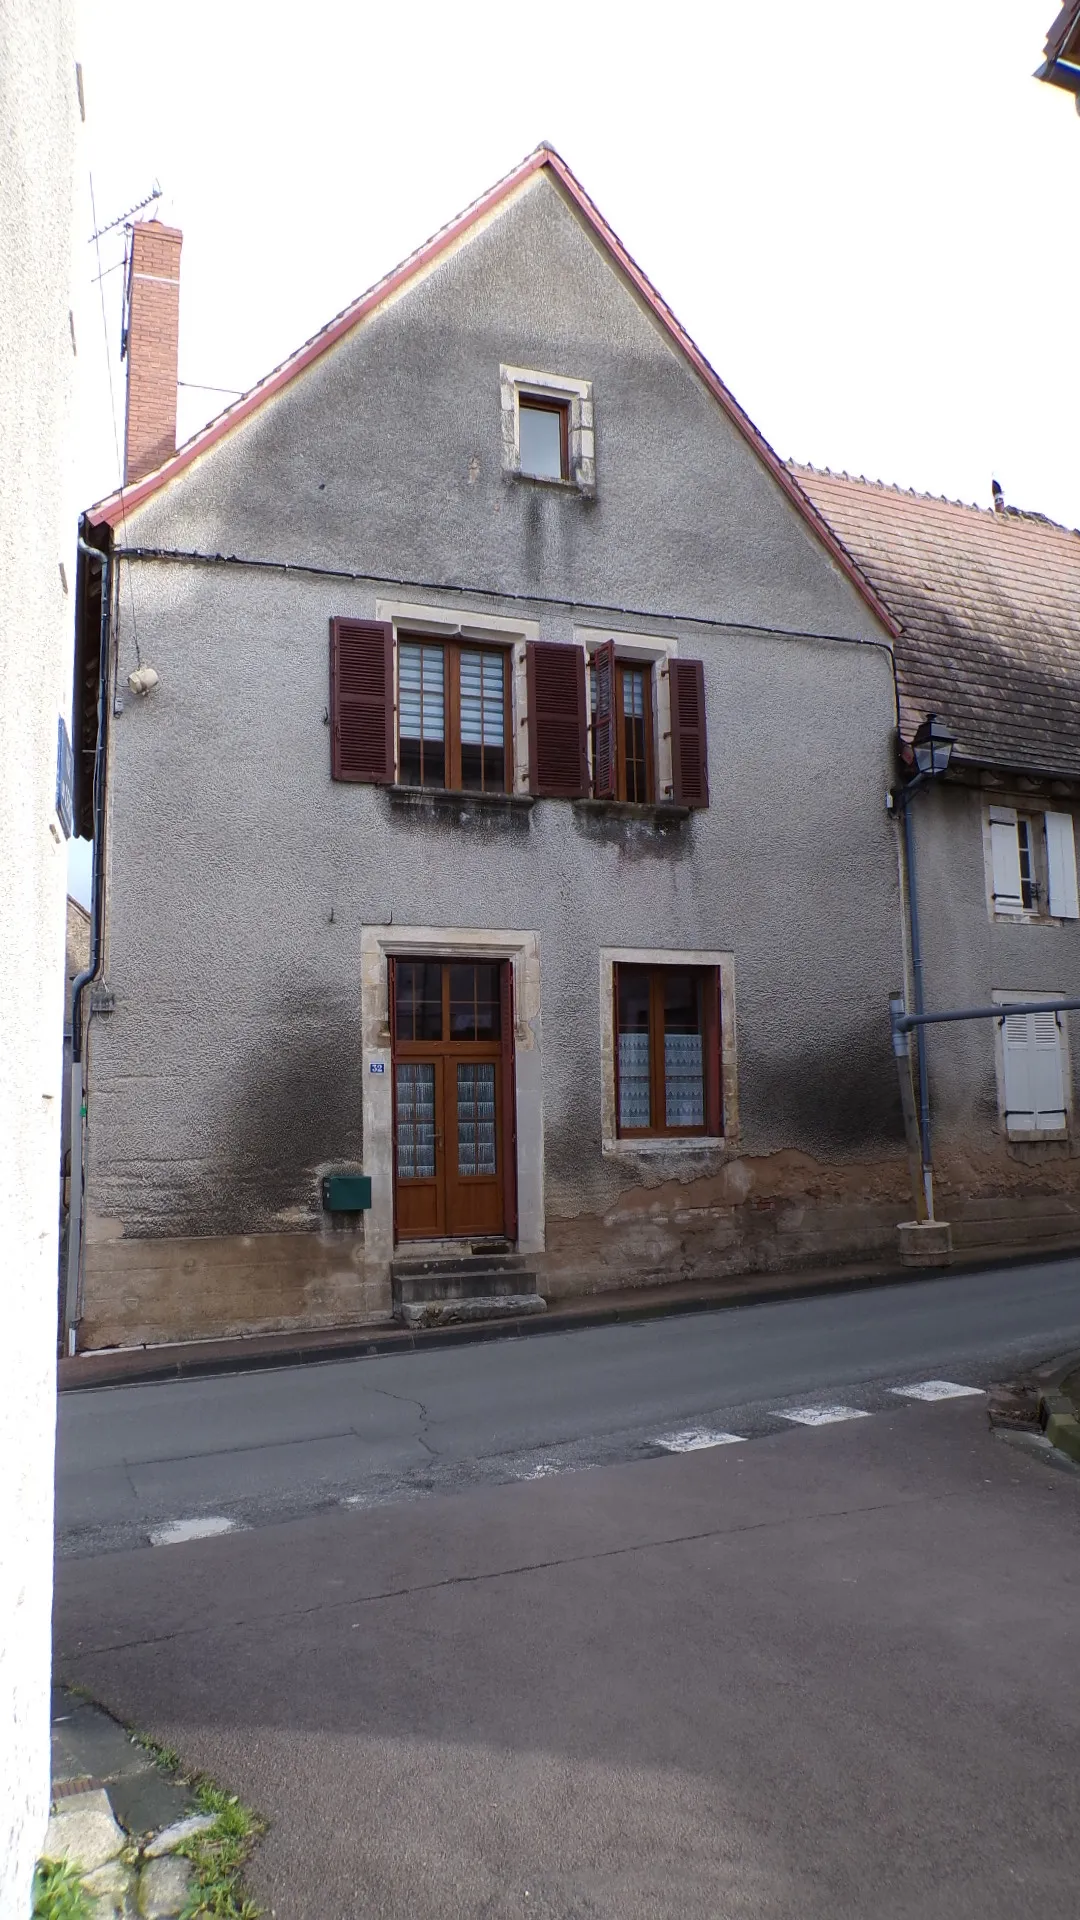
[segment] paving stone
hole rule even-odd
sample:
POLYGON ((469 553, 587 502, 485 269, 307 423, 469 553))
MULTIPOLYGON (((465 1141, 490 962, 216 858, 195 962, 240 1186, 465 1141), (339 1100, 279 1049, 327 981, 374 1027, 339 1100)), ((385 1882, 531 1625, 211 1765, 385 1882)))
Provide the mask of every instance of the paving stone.
POLYGON ((148 1756, 111 1717, 92 1705, 81 1703, 63 1718, 55 1721, 52 1728, 52 1757, 54 1786, 68 1780, 85 1778, 107 1781, 144 1770, 148 1763, 148 1756))
POLYGON ((114 1859, 125 1845, 126 1835, 114 1820, 107 1792, 99 1789, 58 1799, 50 1817, 42 1855, 46 1859, 71 1861, 86 1871, 91 1871, 114 1859))
POLYGON ((115 1817, 132 1834, 156 1833, 159 1829, 173 1824, 195 1809, 197 1804, 190 1789, 182 1783, 171 1779, 151 1764, 144 1772, 128 1776, 111 1784, 109 1791, 115 1817))
POLYGON ((145 1852, 148 1859, 153 1859, 172 1851, 185 1840, 199 1833, 207 1831, 216 1824, 217 1815, 201 1813, 179 1821, 161 1832, 147 1845, 145 1852))
POLYGON ((186 1901, 191 1871, 191 1863, 173 1854, 149 1861, 143 1870, 139 1884, 138 1909, 144 1920, 173 1920, 181 1911, 186 1901))
POLYGON ((102 1895, 121 1896, 133 1891, 135 1877, 134 1871, 119 1859, 115 1859, 82 1876, 82 1884, 90 1895, 102 1895))

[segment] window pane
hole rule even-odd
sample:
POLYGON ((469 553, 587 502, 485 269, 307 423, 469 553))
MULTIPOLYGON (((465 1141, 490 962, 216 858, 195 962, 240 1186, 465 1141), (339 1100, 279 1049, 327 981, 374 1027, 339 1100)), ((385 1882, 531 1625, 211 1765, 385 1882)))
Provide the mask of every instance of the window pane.
POLYGON ((701 975, 687 969, 664 968, 664 998, 665 1020, 664 1054, 666 1126, 671 1129, 702 1128, 705 1124, 704 1058, 701 1025, 701 975))
POLYGON ((473 1065, 459 1064, 457 1070, 458 1175, 494 1175, 497 1169, 496 1154, 495 1066, 486 1062, 473 1065))
POLYGON ((442 1040, 442 963, 398 961, 395 966, 396 1016, 396 1032, 399 1040, 442 1040))
POLYGON ((619 1126, 623 1129, 644 1129, 652 1124, 650 1089, 650 972, 643 968, 620 966, 618 972, 618 1026, 619 1126))
POLYGON ((474 1041, 499 1039, 500 1029, 499 976, 498 963, 471 963, 450 965, 450 1037, 457 1040, 474 1041))
POLYGON ((519 438, 520 466, 523 473, 537 477, 563 478, 562 452, 563 425, 561 408, 535 406, 522 397, 519 403, 519 438))
POLYGON ((490 652, 482 653, 463 650, 460 655, 461 756, 462 786, 467 791, 505 790, 505 671, 503 655, 490 652))
POLYGON ((435 1069, 433 1063, 409 1064, 399 1063, 396 1070, 397 1156, 399 1179, 430 1178, 435 1175, 435 1069))
POLYGON ((440 786, 445 785, 445 681, 444 650, 440 645, 401 641, 398 650, 399 710, 399 778, 405 784, 440 786))

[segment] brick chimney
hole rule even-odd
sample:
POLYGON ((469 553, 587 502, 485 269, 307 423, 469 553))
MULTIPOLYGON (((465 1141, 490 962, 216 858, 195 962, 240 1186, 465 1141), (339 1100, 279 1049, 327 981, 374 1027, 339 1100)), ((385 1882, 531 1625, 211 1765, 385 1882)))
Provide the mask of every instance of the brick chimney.
POLYGON ((127 484, 156 469, 175 451, 178 357, 179 277, 182 232, 158 221, 136 223, 132 230, 126 349, 127 377, 124 478, 127 484))

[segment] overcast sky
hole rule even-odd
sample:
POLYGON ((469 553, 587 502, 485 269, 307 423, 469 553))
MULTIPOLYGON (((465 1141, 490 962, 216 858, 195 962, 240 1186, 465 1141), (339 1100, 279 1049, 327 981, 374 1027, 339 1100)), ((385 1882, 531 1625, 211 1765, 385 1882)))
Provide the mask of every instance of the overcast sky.
MULTIPOLYGON (((81 34, 87 113, 85 150, 101 225, 162 184, 161 215, 183 229, 180 379, 245 389, 545 138, 552 142, 762 431, 781 454, 989 505, 992 476, 1011 501, 1080 527, 1080 388, 1073 365, 1080 285, 1075 227, 1080 125, 1071 97, 1032 79, 1057 0, 911 0, 899 11, 860 0, 701 0, 650 7, 584 0, 525 9, 481 0, 376 7, 354 1, 155 0, 147 7, 83 0, 81 34)), ((81 495, 89 501, 117 483, 101 310, 96 309, 78 451, 81 495)), ((109 351, 121 430, 124 373, 118 360, 122 241, 120 234, 99 243, 109 351)), ((226 403, 226 395, 181 390, 181 438, 226 403)), ((87 279, 98 271, 97 249, 86 246, 87 279)))

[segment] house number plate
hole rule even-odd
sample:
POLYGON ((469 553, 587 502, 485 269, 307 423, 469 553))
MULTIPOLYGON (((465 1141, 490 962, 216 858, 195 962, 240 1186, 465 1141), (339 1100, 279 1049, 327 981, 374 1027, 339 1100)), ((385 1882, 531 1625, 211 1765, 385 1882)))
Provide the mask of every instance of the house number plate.
POLYGON ((381 1061, 373 1061, 369 1063, 369 1072, 372 1074, 378 1074, 380 1075, 385 1073, 385 1063, 381 1061))

